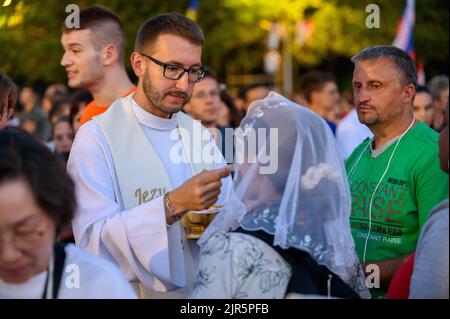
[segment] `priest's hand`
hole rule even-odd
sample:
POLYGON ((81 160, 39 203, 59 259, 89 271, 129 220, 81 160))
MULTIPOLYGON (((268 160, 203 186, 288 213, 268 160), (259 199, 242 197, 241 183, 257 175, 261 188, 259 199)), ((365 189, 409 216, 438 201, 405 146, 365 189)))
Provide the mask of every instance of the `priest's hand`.
POLYGON ((230 176, 230 169, 226 166, 222 168, 208 171, 205 170, 199 174, 189 179, 178 188, 173 190, 168 194, 168 198, 173 207, 173 213, 177 218, 181 218, 186 212, 193 210, 201 210, 206 209, 216 203, 222 186, 221 179, 230 176))

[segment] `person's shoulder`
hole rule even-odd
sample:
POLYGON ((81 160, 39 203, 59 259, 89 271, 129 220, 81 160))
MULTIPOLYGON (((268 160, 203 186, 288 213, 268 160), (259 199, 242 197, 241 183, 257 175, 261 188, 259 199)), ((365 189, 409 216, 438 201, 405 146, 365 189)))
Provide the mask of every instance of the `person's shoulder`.
POLYGON ((83 111, 83 113, 88 113, 92 111, 92 110, 97 108, 99 107, 95 102, 94 100, 93 100, 89 102, 86 106, 83 111))
MULTIPOLYGON (((71 296, 71 297, 92 299, 93 298, 123 298, 128 299, 137 297, 130 284, 125 276, 115 264, 101 257, 95 255, 72 244, 65 245, 66 259, 66 267, 73 265, 77 265, 80 281, 80 286, 87 287, 82 290, 83 296, 71 296)), ((72 269, 66 269, 65 275, 68 276, 67 274, 72 269)))
POLYGON ((336 133, 342 133, 348 134, 350 135, 355 133, 356 132, 358 133, 357 136, 361 135, 361 132, 367 132, 368 135, 370 135, 370 130, 365 125, 360 122, 359 122, 357 113, 355 109, 354 109, 348 113, 337 125, 336 133))
MULTIPOLYGON (((425 223, 424 224, 421 229, 421 233, 419 239, 418 247, 423 245, 424 238, 428 239, 432 238, 439 241, 442 239, 447 239, 446 243, 448 244, 449 222, 449 200, 447 199, 442 201, 438 204, 432 208, 425 223)), ((445 242, 441 242, 441 246, 445 244, 445 242)))
POLYGON ((357 117, 356 110, 354 109, 344 116, 338 124, 337 127, 353 127, 355 122, 355 117, 357 121, 357 117))
POLYGON ((429 151, 434 151, 434 152, 438 151, 438 144, 439 134, 431 128, 423 123, 424 122, 419 121, 415 128, 412 130, 411 135, 413 138, 415 145, 423 147, 429 151))
POLYGON ((76 134, 76 138, 79 139, 83 139, 86 143, 85 139, 89 137, 89 138, 102 136, 101 128, 100 127, 96 121, 92 120, 91 120, 81 125, 76 134))
POLYGON ((444 221, 443 225, 444 223, 448 228, 449 224, 448 222, 449 218, 449 199, 445 199, 435 206, 434 206, 429 215, 426 223, 438 221, 441 223, 444 221))
POLYGON ((73 244, 69 244, 65 246, 66 255, 66 259, 68 263, 75 264, 80 267, 80 271, 84 272, 88 272, 95 275, 96 279, 123 280, 127 281, 125 277, 115 265, 109 261, 103 258, 93 254, 73 244))
POLYGON ((339 138, 344 134, 353 132, 355 129, 355 128, 350 121, 343 122, 345 121, 341 120, 337 126, 336 129, 336 134, 337 138, 339 138))
POLYGON ((93 110, 98 108, 98 106, 95 102, 94 100, 93 100, 89 102, 83 110, 82 115, 82 119, 86 118, 89 114, 92 114, 93 110))
POLYGON ((371 137, 366 137, 353 151, 350 155, 345 161, 346 164, 350 162, 352 162, 364 151, 371 139, 371 137))
POLYGON ((107 110, 109 106, 100 106, 95 103, 95 101, 92 101, 88 104, 87 104, 81 115, 80 124, 82 126, 86 123, 90 121, 94 116, 101 114, 107 110))
POLYGON ((420 121, 418 121, 418 123, 416 127, 418 129, 414 130, 413 129, 414 134, 420 137, 424 137, 429 138, 436 140, 438 139, 439 135, 440 134, 427 125, 420 121))
POLYGON ((407 158, 411 165, 420 171, 427 170, 440 171, 439 165, 435 163, 439 162, 439 145, 438 141, 439 137, 438 133, 423 123, 419 121, 417 125, 411 130, 411 134, 405 135, 405 144, 402 145, 400 152, 403 157, 407 158))
POLYGON ((101 149, 106 142, 106 139, 102 130, 98 123, 94 120, 90 120, 81 126, 77 132, 72 146, 71 154, 73 153, 82 152, 79 154, 86 152, 97 152, 97 150, 101 149))

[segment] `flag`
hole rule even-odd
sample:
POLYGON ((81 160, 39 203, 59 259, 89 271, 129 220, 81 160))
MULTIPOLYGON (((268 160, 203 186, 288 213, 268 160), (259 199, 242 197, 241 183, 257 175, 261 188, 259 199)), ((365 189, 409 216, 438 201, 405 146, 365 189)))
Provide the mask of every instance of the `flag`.
POLYGON ((407 0, 407 3, 397 29, 397 33, 393 45, 403 50, 409 54, 415 62, 415 56, 413 38, 413 34, 415 19, 415 0, 407 0))
POLYGON ((199 2, 199 0, 190 0, 189 3, 188 8, 186 12, 186 16, 194 21, 198 20, 197 19, 197 13, 199 2))
POLYGON ((421 86, 426 86, 426 80, 425 71, 423 65, 423 63, 419 62, 417 64, 417 84, 421 86))
POLYGON ((296 41, 299 45, 303 45, 312 35, 314 31, 314 23, 312 19, 305 19, 302 21, 297 23, 296 28, 296 41))
POLYGON ((414 35, 415 13, 415 0, 407 0, 406 6, 404 10, 403 14, 398 26, 397 31, 396 37, 393 43, 393 45, 407 52, 416 63, 417 73, 417 81, 418 85, 424 85, 426 84, 424 67, 422 62, 417 62, 414 47, 414 35))
POLYGON ((268 34, 267 45, 269 49, 273 49, 275 50, 279 48, 280 40, 280 28, 278 23, 272 23, 271 28, 268 34))

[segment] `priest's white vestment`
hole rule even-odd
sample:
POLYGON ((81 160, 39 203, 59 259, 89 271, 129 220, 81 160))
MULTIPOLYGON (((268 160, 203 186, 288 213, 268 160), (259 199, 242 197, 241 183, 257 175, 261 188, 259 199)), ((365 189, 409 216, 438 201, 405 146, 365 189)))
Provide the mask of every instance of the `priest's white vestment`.
MULTIPOLYGON (((194 270, 198 252, 195 242, 185 239, 182 227, 176 222, 169 226, 166 223, 163 200, 164 193, 178 187, 206 166, 211 169, 223 167, 226 163, 222 156, 208 164, 192 164, 192 157, 199 150, 192 147, 189 151, 186 142, 189 137, 182 138, 187 130, 180 131, 180 123, 201 126, 180 112, 172 115, 171 119, 163 119, 144 110, 132 99, 133 94, 114 102, 106 112, 83 125, 79 130, 74 141, 68 163, 68 172, 75 181, 78 206, 77 213, 73 223, 74 236, 78 245, 117 264, 131 282, 141 283, 141 296, 151 298, 183 298, 190 292, 194 270), (174 152, 182 146, 181 152, 175 153, 184 158, 183 162, 174 161, 174 152), (113 139, 122 139, 120 149, 114 149, 113 139), (117 121, 118 116, 123 116, 123 121, 113 124, 107 121, 117 121), (165 184, 158 185, 159 177, 166 179, 165 184), (194 261, 187 261, 186 250, 192 257, 194 261), (136 152, 136 147, 142 147, 142 155, 136 152), (148 176, 158 176, 155 180, 149 181, 148 176), (146 183, 152 185, 150 190, 145 187, 146 183)), ((223 205, 229 197, 232 190, 231 177, 222 179, 222 187, 217 205, 223 205)), ((214 147, 214 154, 221 154, 210 135, 209 139, 214 147)), ((199 137, 193 136, 193 145, 199 137)), ((201 127, 202 135, 207 130, 201 127)))

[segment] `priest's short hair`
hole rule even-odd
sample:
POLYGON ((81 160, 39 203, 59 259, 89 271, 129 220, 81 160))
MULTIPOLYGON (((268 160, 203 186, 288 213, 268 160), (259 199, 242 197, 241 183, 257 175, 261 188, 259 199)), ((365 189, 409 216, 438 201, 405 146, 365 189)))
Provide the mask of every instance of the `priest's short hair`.
POLYGON ((151 18, 142 24, 138 31, 135 43, 135 51, 151 51, 154 44, 160 35, 165 34, 169 34, 179 36, 196 45, 203 46, 205 41, 203 33, 199 25, 189 18, 178 13, 165 13, 151 18))

